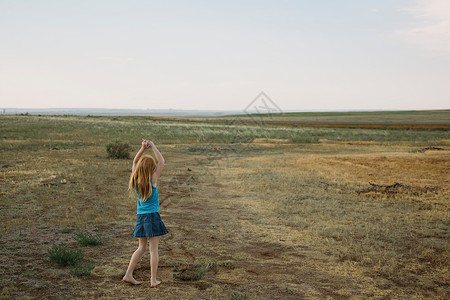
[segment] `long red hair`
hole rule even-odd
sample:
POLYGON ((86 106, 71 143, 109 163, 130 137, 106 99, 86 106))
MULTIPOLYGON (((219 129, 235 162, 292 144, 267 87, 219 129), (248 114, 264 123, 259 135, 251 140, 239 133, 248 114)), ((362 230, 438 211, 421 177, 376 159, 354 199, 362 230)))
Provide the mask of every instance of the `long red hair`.
POLYGON ((153 158, 149 155, 143 155, 139 160, 135 168, 130 177, 129 185, 129 189, 130 195, 136 193, 140 196, 141 201, 144 202, 152 195, 151 178, 156 169, 156 164, 153 158))

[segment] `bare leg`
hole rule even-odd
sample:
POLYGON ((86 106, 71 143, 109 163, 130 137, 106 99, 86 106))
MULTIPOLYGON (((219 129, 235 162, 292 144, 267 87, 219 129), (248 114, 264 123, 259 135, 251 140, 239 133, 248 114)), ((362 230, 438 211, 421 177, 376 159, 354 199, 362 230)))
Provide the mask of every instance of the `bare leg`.
POLYGON ((127 270, 125 275, 122 280, 125 282, 136 285, 142 284, 142 282, 139 282, 134 279, 133 274, 135 267, 139 261, 142 256, 145 252, 147 248, 147 238, 139 238, 139 245, 138 249, 134 252, 132 256, 127 270))
POLYGON ((150 257, 151 277, 151 287, 154 287, 160 284, 161 282, 156 280, 159 259, 158 250, 158 246, 160 238, 160 236, 155 236, 157 237, 150 237, 149 240, 150 248, 149 246, 150 257))

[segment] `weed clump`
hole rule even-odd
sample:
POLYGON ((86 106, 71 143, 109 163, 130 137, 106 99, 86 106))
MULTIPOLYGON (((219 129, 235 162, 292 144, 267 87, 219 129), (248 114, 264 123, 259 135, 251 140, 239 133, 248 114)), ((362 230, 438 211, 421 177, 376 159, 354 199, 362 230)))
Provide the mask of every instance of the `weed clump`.
POLYGON ((231 267, 235 263, 230 260, 214 262, 208 258, 204 257, 200 257, 195 260, 194 264, 180 270, 179 270, 178 266, 174 266, 174 271, 180 274, 173 274, 173 278, 178 280, 187 281, 196 281, 202 279, 205 273, 217 267, 231 267))
POLYGON ((89 276, 96 265, 89 261, 84 261, 84 256, 81 250, 77 250, 67 249, 67 247, 63 242, 59 245, 53 244, 52 248, 48 249, 48 256, 51 262, 57 263, 62 266, 72 266, 69 272, 74 276, 89 276))
POLYGON ((82 261, 74 266, 69 272, 74 276, 87 276, 91 275, 91 271, 93 270, 95 266, 92 262, 88 261, 82 261))
POLYGON ((81 262, 82 261, 84 256, 83 255, 81 251, 82 250, 73 250, 67 249, 67 246, 63 243, 62 242, 59 246, 55 244, 53 244, 52 248, 48 249, 48 256, 50 260, 51 261, 56 263, 62 266, 67 266, 69 265, 74 266, 81 262))
POLYGON ((90 232, 86 231, 77 230, 73 235, 73 239, 77 241, 81 246, 88 246, 92 245, 94 246, 99 245, 103 243, 102 237, 102 233, 100 232, 94 234, 90 232))
POLYGON ((205 268, 197 266, 193 266, 195 267, 187 269, 183 271, 179 274, 180 275, 174 273, 172 278, 184 281, 196 281, 201 279, 204 275, 207 270, 205 268))
POLYGON ((230 299, 233 300, 247 300, 247 296, 246 294, 242 295, 238 293, 234 292, 230 295, 230 299))
POLYGON ((59 232, 65 234, 71 233, 73 231, 72 229, 68 227, 66 227, 62 228, 59 232))
MULTIPOLYGON (((173 274, 173 278, 176 279, 184 281, 195 281, 199 280, 203 277, 205 273, 214 267, 214 263, 210 260, 208 258, 202 257, 200 258, 195 260, 194 264, 191 266, 181 271, 180 274, 173 274)), ((178 268, 176 268, 176 271, 178 271, 178 268)))
POLYGON ((129 159, 130 157, 130 152, 129 154, 130 149, 130 145, 127 143, 123 143, 119 141, 115 141, 106 145, 106 150, 108 154, 108 157, 116 159, 129 159))

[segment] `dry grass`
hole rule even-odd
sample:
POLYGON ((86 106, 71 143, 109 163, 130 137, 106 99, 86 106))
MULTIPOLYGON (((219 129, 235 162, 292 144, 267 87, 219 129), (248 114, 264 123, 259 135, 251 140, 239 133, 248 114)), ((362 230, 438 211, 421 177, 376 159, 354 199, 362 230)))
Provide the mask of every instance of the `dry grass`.
POLYGON ((359 142, 355 141, 337 142, 323 140, 315 144, 292 144, 277 140, 255 140, 253 144, 261 148, 227 155, 216 161, 210 161, 207 154, 186 151, 177 144, 162 144, 167 167, 158 183, 161 203, 161 214, 170 233, 161 239, 159 276, 164 283, 154 290, 149 287, 150 276, 147 252, 137 267, 135 277, 147 283, 139 287, 126 286, 120 280, 138 243, 131 235, 135 219, 135 199, 128 199, 127 182, 131 167, 131 161, 108 159, 103 145, 94 144, 87 130, 85 140, 80 132, 77 142, 83 146, 67 149, 51 150, 47 145, 57 139, 65 145, 74 142, 58 132, 49 133, 46 139, 31 139, 27 142, 10 139, 1 141, 1 164, 10 166, 0 169, 0 212, 1 216, 0 285, 2 298, 85 298, 230 299, 231 295, 247 295, 247 299, 360 299, 449 298, 449 183, 450 156, 446 140, 439 143, 447 150, 416 153, 428 143, 359 142), (82 249, 86 259, 96 264, 91 277, 74 277, 64 268, 51 263, 45 255, 52 244, 63 242, 73 249, 82 249), (393 194, 380 192, 358 193, 369 186, 369 182, 388 185, 395 182, 422 187, 427 185, 440 186, 438 190, 419 194, 403 191, 393 194), (68 234, 60 232, 63 228, 94 230, 98 225, 106 241, 97 247, 82 247, 68 234), (208 269, 199 281, 178 281, 172 275, 199 266, 208 269))
MULTIPOLYGON (((326 274, 316 274, 306 279, 298 279, 298 283, 315 282, 320 296, 356 295, 355 289, 364 297, 427 297, 448 298, 449 225, 449 186, 450 152, 411 153, 410 147, 404 147, 403 151, 370 153, 346 153, 342 145, 331 144, 321 146, 341 153, 324 155, 286 152, 281 156, 263 155, 232 162, 231 167, 222 169, 222 175, 228 177, 234 189, 233 193, 244 195, 241 203, 249 208, 248 216, 266 213, 264 221, 257 220, 257 224, 245 224, 246 228, 252 226, 255 232, 261 227, 275 227, 273 233, 266 232, 266 240, 282 240, 284 245, 298 249, 303 254, 299 260, 290 259, 292 265, 296 261, 304 268, 322 269, 326 274), (359 195, 358 190, 368 186, 368 181, 386 184, 400 182, 410 185, 424 186, 429 185, 440 186, 439 191, 417 194, 404 191, 393 195, 378 193, 359 195), (352 288, 338 292, 343 275, 346 281, 356 285, 352 288), (324 255, 319 268, 316 264, 320 255, 324 255), (320 290, 322 279, 327 283, 320 290), (290 229, 274 225, 284 224, 290 229)), ((369 152, 372 146, 368 145, 361 152, 369 152)))

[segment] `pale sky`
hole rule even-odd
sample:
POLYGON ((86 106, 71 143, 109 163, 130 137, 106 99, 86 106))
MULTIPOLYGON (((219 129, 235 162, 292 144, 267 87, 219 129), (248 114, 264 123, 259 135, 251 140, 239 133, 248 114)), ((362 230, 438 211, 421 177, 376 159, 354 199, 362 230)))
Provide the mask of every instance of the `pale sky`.
POLYGON ((450 109, 450 0, 348 0, 262 1, 252 0, 196 1, 104 0, 48 1, 0 0, 0 108, 98 108, 240 110, 245 108, 262 90, 283 110, 297 110, 450 109))

